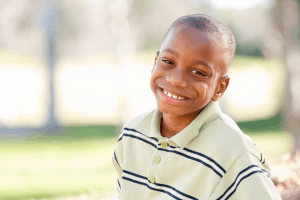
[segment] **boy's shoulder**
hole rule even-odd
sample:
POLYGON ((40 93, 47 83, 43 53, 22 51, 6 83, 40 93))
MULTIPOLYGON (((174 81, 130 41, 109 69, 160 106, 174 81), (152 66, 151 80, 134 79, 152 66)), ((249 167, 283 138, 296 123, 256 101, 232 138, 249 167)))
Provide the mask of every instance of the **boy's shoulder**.
POLYGON ((230 117, 225 114, 222 113, 219 117, 221 121, 225 124, 223 125, 232 131, 229 132, 225 131, 226 136, 230 138, 230 136, 236 137, 240 138, 237 140, 242 143, 245 150, 250 151, 253 155, 253 153, 256 154, 258 149, 253 141, 249 136, 242 132, 240 128, 238 126, 230 117))
POLYGON ((237 159, 246 152, 250 153, 260 161, 263 162, 263 157, 261 152, 251 138, 247 135, 243 133, 237 125, 230 117, 223 113, 221 113, 215 120, 205 126, 200 132, 199 137, 195 140, 199 140, 199 143, 210 143, 210 150, 218 153, 221 160, 223 156, 229 160, 233 161, 237 159))

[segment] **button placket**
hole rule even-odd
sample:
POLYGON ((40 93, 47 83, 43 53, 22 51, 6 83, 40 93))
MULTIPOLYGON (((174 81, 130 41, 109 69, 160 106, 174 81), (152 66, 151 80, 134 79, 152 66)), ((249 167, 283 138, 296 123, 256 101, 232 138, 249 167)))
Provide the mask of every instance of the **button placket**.
MULTIPOLYGON (((157 173, 159 174, 156 174, 158 169, 160 165, 156 165, 159 164, 161 161, 161 156, 156 154, 156 155, 153 159, 153 161, 154 165, 151 168, 151 170, 149 174, 148 180, 149 182, 154 184, 157 180, 156 180, 155 176, 152 175, 155 174, 159 176, 160 172, 157 173)), ((169 146, 168 141, 170 140, 164 139, 160 139, 158 143, 158 145, 159 143, 161 148, 167 148, 169 146)), ((157 153, 159 152, 157 148, 157 153)))

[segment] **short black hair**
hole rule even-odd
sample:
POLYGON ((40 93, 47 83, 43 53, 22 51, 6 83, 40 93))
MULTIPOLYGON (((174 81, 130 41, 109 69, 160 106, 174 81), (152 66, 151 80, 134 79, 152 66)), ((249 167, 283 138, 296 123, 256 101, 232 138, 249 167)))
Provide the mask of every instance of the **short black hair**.
POLYGON ((162 43, 170 31, 174 28, 191 28, 199 30, 207 35, 213 42, 222 53, 223 53, 227 69, 230 65, 235 52, 236 46, 235 39, 230 29, 225 25, 221 22, 214 18, 207 15, 201 14, 191 14, 193 15, 189 15, 183 16, 174 21, 163 38, 162 43))

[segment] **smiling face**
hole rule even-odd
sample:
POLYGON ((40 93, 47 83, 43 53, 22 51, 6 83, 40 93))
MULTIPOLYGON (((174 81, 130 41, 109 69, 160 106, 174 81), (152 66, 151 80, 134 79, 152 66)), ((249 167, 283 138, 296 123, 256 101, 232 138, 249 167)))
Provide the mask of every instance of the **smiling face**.
POLYGON ((229 83, 229 77, 223 77, 226 73, 226 66, 222 60, 222 53, 219 53, 216 47, 208 37, 200 31, 195 29, 187 28, 180 30, 173 28, 165 38, 162 44, 160 52, 157 52, 154 65, 151 76, 150 83, 151 88, 156 98, 158 108, 162 113, 177 116, 191 116, 196 117, 203 108, 211 101, 217 101, 225 91, 229 83))

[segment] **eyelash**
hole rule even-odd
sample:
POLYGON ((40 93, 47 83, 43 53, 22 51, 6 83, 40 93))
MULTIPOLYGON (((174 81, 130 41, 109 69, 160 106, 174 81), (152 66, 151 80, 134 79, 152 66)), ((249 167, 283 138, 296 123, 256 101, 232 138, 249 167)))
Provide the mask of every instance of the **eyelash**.
MULTIPOLYGON (((207 75, 198 70, 191 70, 192 73, 196 75, 207 76, 207 75), (196 72, 198 73, 193 73, 196 72)), ((169 65, 175 66, 175 63, 174 65, 173 61, 166 59, 162 59, 162 62, 164 62, 168 64, 169 65)))
POLYGON ((206 76, 207 76, 207 75, 198 70, 191 70, 192 73, 197 75, 206 76), (198 72, 199 73, 194 73, 194 72, 198 72))
POLYGON ((175 66, 175 65, 171 60, 163 59, 162 60, 162 61, 168 64, 175 66))

